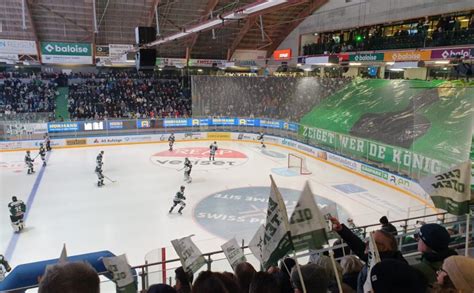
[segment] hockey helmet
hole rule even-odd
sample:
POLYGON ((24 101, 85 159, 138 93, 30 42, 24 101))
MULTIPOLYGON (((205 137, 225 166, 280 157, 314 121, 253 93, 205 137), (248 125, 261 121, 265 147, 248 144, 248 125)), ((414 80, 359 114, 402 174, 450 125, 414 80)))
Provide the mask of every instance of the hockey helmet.
POLYGON ((182 190, 186 189, 184 188, 186 187, 182 185, 180 188, 182 190))
POLYGON ((17 197, 16 196, 12 196, 12 201, 15 201, 13 202, 17 201, 17 197))
POLYGON ((28 150, 25 152, 28 154, 30 154, 30 151, 28 150))
POLYGON ((100 154, 104 154, 104 153, 103 149, 100 153, 100 154))
POLYGON ((347 221, 348 223, 352 223, 353 221, 353 219, 352 218, 348 218, 347 221))
POLYGON ((41 146, 43 146, 43 143, 38 144, 41 146))

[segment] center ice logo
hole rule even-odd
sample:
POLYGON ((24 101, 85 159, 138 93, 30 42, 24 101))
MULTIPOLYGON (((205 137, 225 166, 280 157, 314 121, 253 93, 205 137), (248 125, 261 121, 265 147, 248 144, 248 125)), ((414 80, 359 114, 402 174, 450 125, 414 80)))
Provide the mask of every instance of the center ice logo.
POLYGON ((189 158, 193 165, 193 170, 209 170, 219 168, 228 168, 244 164, 249 159, 244 153, 230 149, 219 148, 216 152, 215 157, 215 161, 209 161, 209 153, 210 151, 208 147, 191 147, 189 148, 179 148, 172 151, 165 150, 154 154, 150 158, 153 163, 163 167, 176 169, 180 169, 183 167, 185 157, 189 158))

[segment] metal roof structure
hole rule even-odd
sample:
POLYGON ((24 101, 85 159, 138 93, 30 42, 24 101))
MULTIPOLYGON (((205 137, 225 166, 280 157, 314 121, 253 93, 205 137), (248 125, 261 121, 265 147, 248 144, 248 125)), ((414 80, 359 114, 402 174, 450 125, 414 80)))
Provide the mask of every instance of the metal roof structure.
MULTIPOLYGON (((83 42, 97 44, 135 44, 135 26, 150 26, 157 27, 156 22, 158 17, 159 37, 165 37, 184 31, 189 28, 229 12, 237 11, 249 5, 279 0, 113 0, 0 0, 0 38, 22 40, 73 42, 83 42)), ((329 0, 280 0, 285 3, 257 14, 252 14, 200 32, 156 46, 158 56, 184 58, 188 49, 191 58, 228 59, 236 49, 253 49, 266 50, 269 56, 297 25, 329 0)))

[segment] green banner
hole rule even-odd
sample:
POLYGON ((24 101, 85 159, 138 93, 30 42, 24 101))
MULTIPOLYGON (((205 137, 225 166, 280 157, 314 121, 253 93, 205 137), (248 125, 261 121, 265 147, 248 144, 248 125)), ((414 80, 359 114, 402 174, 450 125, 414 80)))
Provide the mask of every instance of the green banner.
MULTIPOLYGON (((300 126, 300 134, 311 143, 341 154, 360 160, 367 160, 385 165, 392 170, 410 172, 411 174, 418 173, 421 175, 426 174, 434 174, 438 173, 447 166, 440 161, 406 149, 383 144, 373 141, 316 128, 300 126)), ((386 180, 386 173, 379 170, 368 167, 364 167, 362 171, 379 177, 386 180)))
POLYGON ((365 62, 378 61, 383 61, 384 59, 384 53, 375 53, 373 54, 357 54, 349 55, 349 61, 365 62))
POLYGON ((51 55, 74 56, 92 56, 92 47, 90 43, 73 43, 51 42, 41 42, 41 53, 44 55, 51 55))

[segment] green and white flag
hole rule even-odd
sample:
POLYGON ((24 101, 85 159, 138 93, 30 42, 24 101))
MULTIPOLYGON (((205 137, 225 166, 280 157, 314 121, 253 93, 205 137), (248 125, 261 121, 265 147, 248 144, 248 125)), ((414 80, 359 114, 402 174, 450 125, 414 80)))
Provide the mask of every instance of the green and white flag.
POLYGON ((102 260, 107 270, 112 274, 113 280, 119 288, 124 288, 134 283, 134 280, 131 268, 128 262, 125 254, 117 256, 111 257, 103 257, 102 260))
POLYGON ((63 247, 63 249, 62 249, 60 257, 58 261, 58 263, 63 264, 67 262, 68 257, 67 254, 66 245, 64 242, 63 247))
POLYGON ((468 161, 451 168, 442 173, 431 176, 425 177, 420 180, 420 185, 431 197, 435 207, 446 210, 449 213, 456 215, 463 215, 469 213, 469 204, 472 203, 470 187, 471 173, 471 162, 468 161))
POLYGON ((192 241, 190 236, 179 239, 176 239, 171 241, 172 244, 179 257, 184 270, 187 272, 191 271, 194 273, 198 271, 202 266, 206 264, 206 261, 201 252, 198 248, 192 241))
POLYGON ((375 265, 381 261, 379 253, 377 246, 373 237, 374 232, 370 232, 369 236, 369 240, 368 259, 367 264, 368 268, 367 277, 363 286, 363 291, 366 292, 372 292, 371 277, 371 270, 375 265))
POLYGON ((263 246, 265 234, 265 227, 264 225, 260 225, 259 229, 258 229, 249 243, 249 248, 254 256, 255 256, 260 263, 261 265, 263 262, 263 246))
POLYGON ((310 249, 320 249, 324 244, 328 244, 328 240, 325 229, 327 225, 323 215, 315 201, 314 196, 311 190, 308 181, 306 183, 297 204, 290 219, 290 226, 291 236, 295 251, 300 251, 310 249))
POLYGON ((271 181, 271 190, 268 205, 266 222, 265 227, 265 232, 263 240, 262 263, 263 267, 266 269, 272 265, 276 265, 279 259, 280 259, 287 255, 289 251, 293 250, 293 246, 291 242, 290 230, 287 212, 282 196, 275 183, 271 175, 270 177, 271 181))
POLYGON ((241 263, 247 261, 245 256, 241 248, 238 244, 236 239, 232 237, 232 239, 222 245, 221 247, 226 257, 231 265, 233 270, 235 271, 236 266, 241 263))

